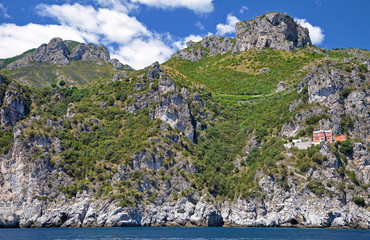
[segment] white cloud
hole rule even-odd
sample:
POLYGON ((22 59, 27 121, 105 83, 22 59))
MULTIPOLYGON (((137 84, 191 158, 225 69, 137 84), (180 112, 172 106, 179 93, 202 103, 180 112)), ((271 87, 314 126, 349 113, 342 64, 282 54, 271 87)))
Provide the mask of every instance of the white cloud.
POLYGON ((0 4, 0 16, 4 17, 5 18, 10 18, 10 15, 8 15, 6 7, 1 3, 0 4))
POLYGON ((96 44, 102 43, 109 49, 112 58, 118 58, 122 63, 127 64, 137 69, 145 67, 156 61, 162 62, 166 60, 177 50, 184 47, 187 41, 192 40, 197 41, 201 40, 201 36, 191 35, 182 39, 176 38, 175 40, 170 34, 166 33, 159 34, 150 30, 142 23, 137 19, 129 14, 137 8, 126 0, 93 0, 98 4, 95 8, 89 5, 74 4, 52 5, 42 4, 37 6, 37 13, 41 16, 54 18, 58 23, 58 25, 48 25, 30 24, 22 26, 18 26, 14 24, 0 24, 0 58, 12 57, 32 48, 37 47, 43 43, 47 43, 52 37, 60 37, 65 40, 73 40, 86 43, 90 42, 96 44))
POLYGON ((132 0, 132 2, 134 2, 139 3, 158 8, 167 9, 183 8, 187 8, 197 13, 209 13, 213 11, 214 10, 213 3, 212 5, 213 0, 132 0))
POLYGON ((240 14, 244 14, 244 12, 249 10, 250 9, 246 6, 244 6, 239 10, 240 14))
POLYGON ((58 36, 64 39, 68 39, 77 41, 84 42, 83 36, 79 32, 72 28, 64 26, 50 25, 46 25, 30 24, 23 26, 18 26, 14 24, 2 24, 0 27, 0 49, 1 57, 11 57, 17 55, 26 51, 33 48, 37 47, 43 43, 48 42, 52 38, 58 36))
POLYGON ((235 24, 240 21, 238 18, 230 14, 229 13, 226 20, 226 24, 221 24, 221 23, 216 26, 216 27, 217 30, 216 35, 220 35, 223 36, 230 33, 234 33, 235 31, 235 24))
POLYGON ((310 37, 312 42, 314 45, 318 45, 322 43, 325 37, 324 33, 323 35, 323 31, 320 27, 311 25, 306 19, 299 19, 295 18, 295 21, 305 28, 308 28, 310 37))
POLYGON ((112 9, 116 11, 118 11, 128 13, 132 11, 133 10, 138 9, 138 8, 137 4, 132 3, 127 1, 128 0, 121 1, 123 0, 94 0, 102 7, 112 9))
POLYGON ((118 6, 117 3, 111 3, 111 9, 105 8, 94 9, 92 6, 83 6, 79 4, 69 5, 40 5, 39 10, 41 15, 53 17, 63 24, 84 33, 84 38, 89 42, 98 43, 102 43, 106 45, 116 44, 117 48, 111 47, 110 50, 112 55, 135 68, 141 68, 146 66, 155 61, 161 61, 165 59, 164 56, 169 57, 174 50, 164 44, 161 40, 161 36, 150 31, 140 22, 134 17, 129 16, 126 12, 127 8, 118 6), (148 47, 152 44, 152 48, 148 47))
POLYGON ((112 54, 112 58, 116 58, 120 60, 120 61, 124 63, 128 62, 130 66, 131 66, 137 69, 145 67, 151 64, 156 61, 163 62, 167 60, 174 51, 174 49, 165 44, 161 39, 157 38, 153 38, 146 40, 140 39, 136 39, 126 45, 121 46, 119 49, 112 54))

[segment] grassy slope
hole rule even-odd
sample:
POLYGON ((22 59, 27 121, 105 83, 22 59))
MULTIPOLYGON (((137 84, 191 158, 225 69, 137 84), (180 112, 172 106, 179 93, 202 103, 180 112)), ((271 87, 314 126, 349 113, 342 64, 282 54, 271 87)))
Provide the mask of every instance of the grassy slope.
POLYGON ((8 65, 13 62, 21 58, 30 53, 34 52, 37 49, 31 49, 19 55, 9 58, 4 59, 0 59, 0 70, 6 68, 7 66, 8 65))
POLYGON ((174 58, 165 63, 170 73, 178 78, 184 78, 188 81, 205 86, 214 94, 247 95, 253 95, 268 94, 272 92, 280 81, 284 81, 288 84, 295 83, 305 76, 307 69, 302 68, 324 57, 324 56, 308 50, 299 50, 296 52, 287 52, 268 49, 258 51, 248 51, 235 55, 229 53, 212 57, 207 57, 197 62, 186 61, 178 58, 174 58), (262 73, 258 72, 264 68, 269 68, 269 71, 262 73))
POLYGON ((115 70, 111 64, 104 63, 101 67, 95 62, 91 61, 87 62, 77 61, 71 61, 70 65, 58 65, 50 64, 39 62, 32 62, 31 66, 13 70, 7 70, 3 69, 1 73, 15 79, 19 82, 33 87, 38 87, 49 86, 53 83, 56 83, 63 79, 68 83, 75 85, 83 85, 96 80, 107 79, 112 78, 115 70))

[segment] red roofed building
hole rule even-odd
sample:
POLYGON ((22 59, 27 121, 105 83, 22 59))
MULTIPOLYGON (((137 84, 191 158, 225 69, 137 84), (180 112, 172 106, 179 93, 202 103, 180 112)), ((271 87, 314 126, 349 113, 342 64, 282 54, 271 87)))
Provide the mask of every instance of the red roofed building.
POLYGON ((346 136, 344 135, 339 135, 341 136, 336 136, 335 139, 335 141, 345 141, 346 140, 346 136))
POLYGON ((313 133, 313 137, 314 143, 327 142, 333 142, 332 130, 320 130, 318 131, 314 131, 313 133))

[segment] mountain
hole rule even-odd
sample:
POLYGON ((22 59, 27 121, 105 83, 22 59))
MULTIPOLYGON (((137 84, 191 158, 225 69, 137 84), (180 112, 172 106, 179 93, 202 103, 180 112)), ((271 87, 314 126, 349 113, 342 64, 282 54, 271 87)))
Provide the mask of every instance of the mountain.
MULTIPOLYGON (((307 31, 287 15, 280 13, 269 13, 253 20, 237 24, 236 39, 209 36, 196 43, 190 42, 187 48, 177 52, 164 64, 155 63, 142 70, 118 72, 113 80, 111 75, 96 79, 87 78, 86 85, 69 86, 51 85, 37 88, 23 84, 3 70, 0 80, 0 167, 0 226, 5 227, 71 227, 156 226, 259 226, 369 228, 370 130, 370 51, 362 49, 346 49, 324 50, 312 45, 307 31), (315 145, 309 143, 315 130, 324 130, 347 140, 332 142, 325 141, 315 145)), ((71 50, 66 58, 64 47, 56 56, 71 66, 76 61, 87 70, 94 61, 71 60, 71 50)), ((49 66, 63 66, 52 58, 51 62, 40 62, 49 66)), ((34 52, 30 68, 35 61, 34 52)))
POLYGON ((18 82, 24 84, 34 87, 50 86, 59 82, 63 81, 73 85, 81 85, 89 83, 94 80, 107 78, 109 77, 113 78, 114 75, 118 70, 127 71, 135 70, 127 65, 122 64, 116 59, 110 59, 110 54, 104 45, 99 45, 80 43, 73 41, 64 41, 60 38, 52 38, 48 44, 43 44, 39 47, 28 51, 18 56, 8 59, 0 60, 0 66, 4 69, 2 72, 18 82))

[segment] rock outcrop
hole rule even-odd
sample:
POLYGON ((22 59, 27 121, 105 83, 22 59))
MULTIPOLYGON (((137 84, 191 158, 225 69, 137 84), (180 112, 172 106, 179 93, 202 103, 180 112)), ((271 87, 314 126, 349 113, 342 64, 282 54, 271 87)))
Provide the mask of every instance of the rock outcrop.
MULTIPOLYGON (((370 92, 366 85, 370 76, 369 72, 361 73, 357 64, 353 64, 353 69, 350 73, 335 63, 329 63, 319 67, 315 67, 304 79, 299 87, 298 92, 307 91, 308 98, 307 100, 309 104, 316 104, 319 106, 315 106, 310 109, 296 114, 294 120, 284 125, 281 132, 282 136, 293 137, 306 128, 305 120, 313 115, 320 116, 325 116, 318 123, 317 129, 332 129, 334 134, 341 134, 345 129, 351 137, 356 138, 363 139, 367 145, 370 145, 368 137, 370 134, 370 120, 369 116, 370 108, 370 92)), ((299 99, 291 104, 291 110, 295 109, 298 103, 302 103, 302 99, 299 99)))
POLYGON ((62 65, 68 65, 69 63, 69 56, 68 58, 69 53, 68 49, 61 38, 52 38, 48 44, 43 44, 38 48, 35 50, 32 56, 34 61, 43 62, 62 65))
POLYGON ((98 45, 81 43, 74 47, 72 41, 64 41, 60 38, 57 37, 50 40, 49 44, 43 44, 34 51, 25 55, 25 56, 9 64, 6 68, 8 70, 12 70, 30 66, 32 62, 42 62, 51 64, 62 65, 69 65, 71 60, 94 61, 96 62, 101 61, 112 64, 116 69, 121 69, 125 66, 116 59, 110 59, 110 55, 108 51, 104 45, 100 44, 98 45))
POLYGON ((81 60, 85 62, 88 61, 97 61, 100 59, 104 60, 105 62, 109 62, 110 60, 110 55, 108 51, 105 47, 104 45, 100 44, 97 46, 91 43, 87 44, 81 43, 73 49, 70 55, 70 58, 74 60, 81 60))
POLYGON ((7 83, 1 75, 2 79, 1 84, 4 90, 5 91, 1 92, 0 101, 1 106, 0 113, 0 124, 3 126, 14 126, 16 122, 22 119, 26 115, 29 110, 27 104, 30 101, 29 98, 23 89, 18 85, 15 82, 7 83))
POLYGON ((153 119, 159 119, 168 124, 174 129, 176 129, 184 133, 184 136, 193 142, 195 141, 195 133, 197 126, 202 124, 196 122, 190 110, 190 105, 189 100, 192 99, 193 104, 200 102, 204 107, 204 103, 200 99, 195 96, 191 96, 189 92, 184 88, 180 90, 175 85, 169 76, 163 71, 158 62, 157 62, 149 67, 147 77, 142 81, 137 83, 135 91, 136 93, 132 96, 133 100, 133 103, 126 106, 126 111, 133 113, 137 111, 148 107, 156 103, 150 110, 150 117, 153 119))
POLYGON ((262 15, 253 20, 240 22, 236 24, 236 38, 234 39, 218 37, 219 36, 210 36, 204 37, 199 43, 191 42, 187 43, 187 48, 176 52, 172 57, 179 57, 185 60, 198 61, 207 56, 213 56, 226 53, 232 50, 234 54, 255 48, 257 49, 268 48, 289 51, 293 51, 297 48, 303 48, 306 46, 311 44, 308 29, 301 26, 292 18, 284 13, 273 12, 262 15))
POLYGON ((189 60, 194 62, 199 60, 206 56, 214 56, 218 54, 223 54, 233 49, 235 45, 234 41, 227 37, 225 38, 220 37, 216 36, 207 36, 202 39, 199 43, 190 42, 187 44, 188 48, 181 50, 177 51, 172 57, 179 57, 185 60, 189 60))
POLYGON ((311 43, 309 35, 308 29, 304 28, 294 21, 290 16, 283 13, 267 13, 253 20, 236 23, 236 46, 233 52, 240 52, 248 50, 252 48, 262 49, 263 48, 269 48, 288 51, 292 51, 296 48, 302 48, 311 43))
MULTIPOLYGON (((162 203, 141 205, 134 207, 120 207, 116 201, 100 200, 93 200, 91 193, 85 192, 70 200, 62 199, 55 201, 28 198, 18 200, 18 204, 4 205, 4 198, 1 202, 3 210, 0 215, 0 226, 14 227, 18 226, 23 227, 113 227, 136 226, 214 226, 277 227, 347 227, 368 229, 370 225, 370 212, 365 208, 359 207, 351 201, 354 191, 343 195, 340 189, 328 186, 324 189, 332 193, 331 197, 320 197, 308 191, 306 185, 302 183, 293 183, 289 177, 288 184, 292 187, 286 191, 274 178, 262 174, 258 183, 264 199, 250 197, 249 201, 240 199, 232 201, 224 201, 220 203, 208 202, 205 197, 193 196, 192 199, 184 197, 177 200, 168 200, 162 203)), ((318 181, 328 182, 342 178, 331 166, 324 170, 312 170, 306 176, 318 181)), ((37 186, 28 186, 28 197, 34 191, 39 191, 37 186)), ((7 196, 15 196, 20 193, 13 192, 7 196)), ((18 183, 19 179, 15 179, 14 183, 18 183)))

